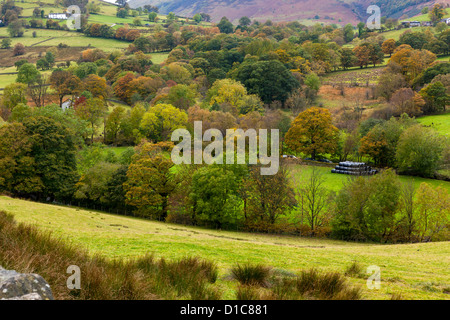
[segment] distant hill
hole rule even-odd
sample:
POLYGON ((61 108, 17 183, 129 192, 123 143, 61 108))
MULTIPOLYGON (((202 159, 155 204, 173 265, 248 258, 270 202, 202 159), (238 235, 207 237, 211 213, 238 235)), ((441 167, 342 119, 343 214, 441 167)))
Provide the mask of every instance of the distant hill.
POLYGON ((218 22, 224 15, 236 23, 240 17, 245 16, 261 21, 269 19, 273 21, 291 21, 298 20, 305 21, 310 20, 313 24, 315 21, 340 24, 364 21, 368 18, 367 7, 373 4, 380 6, 383 16, 398 18, 406 18, 419 14, 422 8, 426 6, 432 6, 435 2, 450 4, 450 0, 439 0, 435 1, 425 0, 277 0, 271 1, 261 0, 142 0, 130 0, 129 5, 134 8, 148 4, 159 7, 162 14, 173 12, 181 16, 191 17, 196 13, 204 12, 210 15, 213 21, 218 22))

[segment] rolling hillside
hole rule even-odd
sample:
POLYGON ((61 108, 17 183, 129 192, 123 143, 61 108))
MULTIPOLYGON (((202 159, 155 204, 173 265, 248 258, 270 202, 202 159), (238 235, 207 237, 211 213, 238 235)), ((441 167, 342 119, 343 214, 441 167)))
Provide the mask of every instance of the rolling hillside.
POLYGON ((381 290, 369 290, 366 286, 366 277, 350 279, 353 284, 361 286, 363 290, 363 299, 389 299, 393 293, 401 294, 403 299, 448 299, 449 281, 448 258, 449 242, 423 243, 395 245, 382 245, 365 243, 352 243, 332 240, 246 233, 205 229, 152 221, 80 209, 32 202, 0 196, 0 208, 14 215, 17 221, 33 224, 44 230, 51 230, 53 234, 88 250, 92 254, 97 253, 109 258, 132 258, 141 257, 148 253, 169 259, 176 259, 188 256, 197 256, 217 263, 219 270, 219 280, 217 284, 224 292, 223 299, 234 299, 235 283, 229 279, 230 268, 237 262, 261 264, 292 272, 313 267, 326 271, 335 271, 342 272, 355 260, 365 268, 374 264, 381 268, 381 290))
POLYGON ((253 19, 264 21, 268 19, 275 21, 291 21, 298 20, 303 21, 308 20, 329 23, 351 23, 355 24, 360 21, 364 21, 369 16, 366 12, 367 7, 373 4, 379 5, 384 16, 397 18, 406 17, 417 15, 424 6, 430 6, 437 2, 444 3, 449 3, 449 0, 430 1, 428 0, 415 0, 411 1, 407 0, 379 0, 375 1, 367 0, 320 0, 320 6, 316 0, 284 0, 280 1, 250 0, 232 0, 216 1, 194 0, 129 0, 130 7, 138 7, 147 4, 158 6, 161 13, 173 12, 179 15, 186 16, 193 16, 195 13, 204 12, 211 15, 213 21, 218 21, 225 15, 232 21, 236 22, 241 16, 247 16, 253 19))

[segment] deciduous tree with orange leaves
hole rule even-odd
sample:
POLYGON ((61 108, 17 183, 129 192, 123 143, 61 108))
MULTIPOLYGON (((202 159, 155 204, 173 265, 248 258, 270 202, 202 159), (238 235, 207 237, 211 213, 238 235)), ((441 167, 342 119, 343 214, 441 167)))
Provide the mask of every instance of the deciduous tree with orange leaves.
POLYGON ((286 146, 290 149, 296 152, 302 152, 311 156, 314 160, 318 154, 332 153, 337 146, 338 134, 339 130, 333 124, 331 114, 327 109, 315 107, 312 107, 299 114, 288 131, 285 137, 286 146))

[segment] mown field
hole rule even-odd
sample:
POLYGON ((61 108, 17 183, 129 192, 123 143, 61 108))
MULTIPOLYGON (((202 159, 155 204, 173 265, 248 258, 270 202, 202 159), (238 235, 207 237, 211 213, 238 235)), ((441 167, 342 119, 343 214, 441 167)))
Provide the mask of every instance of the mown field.
POLYGON ((51 230, 53 234, 75 244, 88 249, 91 254, 98 253, 109 258, 132 258, 151 253, 158 257, 173 259, 189 256, 197 256, 217 262, 220 272, 218 285, 224 292, 223 299, 234 299, 235 283, 228 278, 230 268, 237 263, 249 263, 261 264, 293 272, 312 267, 316 267, 324 271, 334 271, 343 272, 355 260, 365 268, 374 264, 381 268, 381 290, 370 290, 365 286, 366 278, 351 278, 350 281, 362 287, 365 299, 390 299, 393 293, 400 294, 405 299, 447 299, 450 288, 450 272, 448 268, 450 261, 450 242, 392 245, 353 243, 330 240, 259 234, 214 230, 170 224, 70 207, 37 203, 0 196, 0 209, 14 214, 17 221, 33 224, 44 230, 51 230))

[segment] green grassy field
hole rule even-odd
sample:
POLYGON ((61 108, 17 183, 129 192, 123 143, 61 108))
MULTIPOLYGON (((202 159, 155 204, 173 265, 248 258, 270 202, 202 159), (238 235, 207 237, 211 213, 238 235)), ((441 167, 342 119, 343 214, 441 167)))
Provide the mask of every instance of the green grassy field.
MULTIPOLYGON (((17 43, 21 43, 26 46, 36 45, 41 46, 56 46, 61 43, 66 44, 72 47, 81 47, 90 46, 101 49, 105 51, 113 51, 119 49, 123 49, 129 46, 129 42, 112 39, 94 38, 85 36, 81 33, 70 31, 42 29, 30 29, 25 30, 24 36, 19 38, 12 38, 12 47, 17 43), (36 31, 38 37, 34 38, 32 35, 33 31, 36 31)), ((7 28, 0 28, 0 36, 8 36, 7 32, 7 28)))
POLYGON ((428 126, 433 128, 439 132, 444 135, 450 136, 450 113, 445 113, 447 114, 437 115, 427 116, 421 117, 416 120, 423 125, 428 126))
MULTIPOLYGON (((323 176, 325 180, 325 184, 328 189, 336 192, 340 190, 345 183, 351 176, 346 175, 338 174, 331 173, 332 168, 324 167, 302 166, 297 165, 293 165, 289 167, 292 173, 293 173, 294 181, 306 179, 315 167, 323 176)), ((400 182, 406 182, 413 181, 416 188, 418 188, 421 183, 425 182, 435 187, 440 186, 447 189, 450 193, 450 182, 445 181, 441 181, 433 179, 428 179, 419 177, 405 176, 399 176, 400 182)))
POLYGON ((322 270, 344 271, 353 261, 357 261, 365 267, 376 265, 381 268, 381 290, 371 290, 366 288, 365 279, 351 278, 352 282, 362 287, 365 299, 389 299, 392 293, 400 293, 404 299, 448 299, 448 295, 442 293, 444 289, 448 290, 450 285, 449 257, 450 243, 434 243, 391 245, 366 244, 305 238, 244 233, 214 230, 182 226, 67 207, 37 203, 0 196, 0 209, 14 214, 17 221, 34 224, 43 229, 52 231, 55 235, 86 248, 92 253, 99 253, 110 258, 120 257, 125 258, 137 257, 149 253, 171 259, 189 256, 199 256, 216 262, 220 269, 220 279, 217 285, 225 291, 224 299, 234 299, 235 283, 224 278, 233 264, 246 262, 259 263, 281 269, 297 272, 305 268, 316 267, 322 270))
MULTIPOLYGON (((405 21, 419 21, 421 22, 426 21, 430 21, 429 15, 427 14, 421 14, 410 18, 401 20, 400 22, 405 21)), ((445 9, 445 14, 443 18, 447 18, 450 17, 450 11, 449 9, 445 9)))

